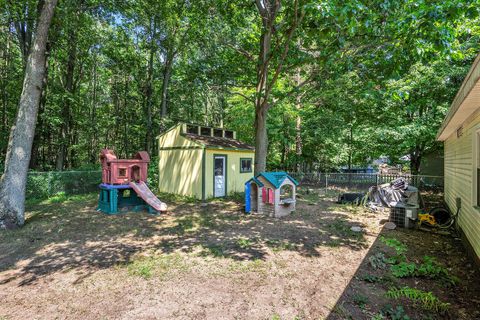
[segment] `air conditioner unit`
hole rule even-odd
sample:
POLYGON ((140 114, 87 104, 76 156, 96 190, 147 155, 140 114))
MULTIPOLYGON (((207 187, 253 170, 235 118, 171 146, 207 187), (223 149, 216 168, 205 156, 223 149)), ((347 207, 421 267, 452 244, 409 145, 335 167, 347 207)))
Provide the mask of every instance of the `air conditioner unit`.
POLYGON ((395 207, 390 208, 390 212, 389 221, 395 223, 398 227, 405 228, 414 228, 418 217, 419 206, 413 206, 397 204, 395 207))

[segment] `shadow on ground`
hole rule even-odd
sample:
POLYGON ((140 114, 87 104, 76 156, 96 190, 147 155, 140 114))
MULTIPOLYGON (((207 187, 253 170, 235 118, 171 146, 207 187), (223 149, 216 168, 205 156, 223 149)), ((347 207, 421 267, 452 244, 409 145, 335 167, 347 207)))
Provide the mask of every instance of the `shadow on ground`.
POLYGON ((423 231, 403 229, 391 230, 383 228, 330 313, 326 319, 330 320, 353 319, 480 319, 479 301, 480 285, 480 274, 468 256, 459 239, 450 236, 440 235, 423 231), (407 246, 405 263, 420 266, 430 257, 437 261, 427 271, 428 276, 415 275, 403 277, 393 276, 392 265, 384 262, 396 255, 395 250, 385 244, 386 239, 395 239, 407 246), (388 291, 392 289, 398 289, 407 287, 432 293, 437 299, 439 303, 446 303, 449 307, 445 310, 436 310, 427 306, 428 302, 435 306, 435 298, 425 298, 426 305, 420 300, 416 302, 404 296, 398 299, 389 297, 388 291), (458 279, 458 283, 453 285, 450 279, 458 279))
POLYGON ((118 265, 129 263, 135 255, 150 251, 161 253, 197 251, 199 255, 229 258, 236 260, 246 260, 265 259, 268 254, 277 250, 291 250, 304 256, 319 257, 321 247, 347 247, 352 250, 360 250, 366 247, 364 234, 350 231, 351 226, 359 224, 350 220, 345 213, 337 212, 330 202, 322 202, 318 205, 312 205, 310 200, 300 200, 295 214, 282 219, 271 218, 260 215, 244 215, 241 204, 233 201, 211 201, 207 207, 201 207, 199 202, 171 203, 172 212, 164 215, 151 215, 143 212, 135 213, 131 212, 110 216, 95 211, 96 201, 95 195, 91 195, 79 201, 69 201, 62 203, 34 205, 29 211, 26 225, 22 229, 0 233, 0 270, 3 274, 0 280, 1 285, 17 279, 21 286, 30 284, 52 273, 74 269, 79 273, 79 281, 92 272, 118 265))

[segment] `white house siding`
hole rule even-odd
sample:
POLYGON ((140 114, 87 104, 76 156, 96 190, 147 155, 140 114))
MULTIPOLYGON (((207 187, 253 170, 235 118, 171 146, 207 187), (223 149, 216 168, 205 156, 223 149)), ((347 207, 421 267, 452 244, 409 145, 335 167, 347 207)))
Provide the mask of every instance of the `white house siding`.
POLYGON ((459 138, 455 132, 446 140, 444 145, 445 155, 445 200, 452 212, 457 212, 456 202, 456 198, 460 196, 462 205, 459 214, 458 222, 469 242, 475 251, 477 256, 480 257, 480 209, 474 207, 474 200, 473 193, 475 189, 473 185, 474 179, 474 172, 473 161, 475 161, 473 146, 474 142, 475 133, 480 127, 480 116, 476 115, 463 125, 463 133, 459 138))

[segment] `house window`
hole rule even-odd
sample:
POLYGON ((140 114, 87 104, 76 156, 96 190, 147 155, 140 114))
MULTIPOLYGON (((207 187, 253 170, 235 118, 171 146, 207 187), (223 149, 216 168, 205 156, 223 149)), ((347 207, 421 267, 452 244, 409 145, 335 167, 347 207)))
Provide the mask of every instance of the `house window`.
POLYGON ((252 158, 241 158, 240 161, 240 171, 241 173, 245 173, 252 172, 252 158))
POLYGON ((291 185, 287 184, 285 184, 285 185, 281 187, 280 192, 280 200, 291 199, 293 199, 293 188, 291 185))
POLYGON ((118 171, 118 176, 121 177, 125 177, 126 175, 126 168, 119 168, 118 171))

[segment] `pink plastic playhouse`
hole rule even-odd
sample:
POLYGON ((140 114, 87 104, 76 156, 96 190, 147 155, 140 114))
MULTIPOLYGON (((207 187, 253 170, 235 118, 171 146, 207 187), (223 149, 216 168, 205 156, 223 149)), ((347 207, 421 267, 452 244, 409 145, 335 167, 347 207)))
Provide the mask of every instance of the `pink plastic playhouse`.
POLYGON ((103 149, 100 154, 100 158, 102 166, 102 180, 98 209, 99 210, 109 214, 116 214, 122 209, 132 209, 136 211, 145 208, 150 212, 161 212, 167 210, 167 205, 159 200, 147 186, 147 171, 150 160, 148 153, 144 151, 137 152, 133 159, 118 159, 112 150, 107 149, 103 149))
POLYGON ((102 182, 106 184, 129 184, 130 182, 147 181, 147 170, 150 159, 148 153, 144 151, 137 152, 134 159, 118 159, 111 149, 103 149, 101 152, 100 158, 102 166, 102 182))

